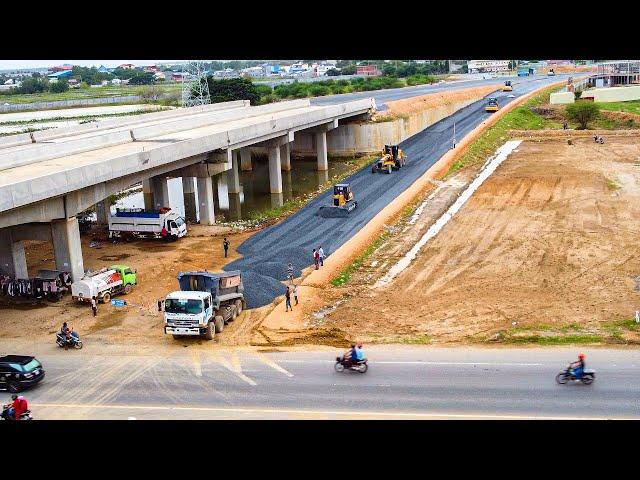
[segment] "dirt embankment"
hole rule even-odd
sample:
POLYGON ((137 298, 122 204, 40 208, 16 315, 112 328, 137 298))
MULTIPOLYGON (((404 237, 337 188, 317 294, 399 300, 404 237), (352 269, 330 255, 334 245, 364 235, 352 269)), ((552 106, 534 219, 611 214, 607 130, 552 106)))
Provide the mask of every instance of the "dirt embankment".
MULTIPOLYGON (((329 331, 339 330, 346 337, 378 342, 395 341, 434 343, 487 341, 501 336, 534 335, 538 338, 563 333, 574 334, 575 338, 608 339, 632 343, 640 341, 634 327, 620 332, 615 325, 629 320, 639 307, 640 257, 638 246, 640 211, 640 139, 636 137, 615 137, 602 146, 587 139, 577 139, 573 146, 558 140, 524 142, 478 190, 451 222, 423 248, 414 262, 386 288, 373 290, 369 288, 382 273, 374 267, 386 261, 385 271, 394 263, 382 247, 368 262, 369 270, 348 285, 350 296, 334 310, 324 316, 323 327, 329 331)), ((394 240, 401 243, 405 232, 394 240)))
POLYGON ((394 101, 386 102, 387 110, 383 112, 378 112, 377 117, 381 119, 391 116, 397 116, 410 115, 420 113, 430 109, 441 107, 444 105, 476 100, 481 98, 501 88, 501 82, 496 84, 480 87, 476 87, 457 90, 440 92, 394 101))

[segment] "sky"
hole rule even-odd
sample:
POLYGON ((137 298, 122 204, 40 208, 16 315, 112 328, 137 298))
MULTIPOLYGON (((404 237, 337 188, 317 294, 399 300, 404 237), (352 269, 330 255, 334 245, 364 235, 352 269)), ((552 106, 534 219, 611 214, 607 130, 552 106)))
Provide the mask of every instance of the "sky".
POLYGON ((19 69, 45 67, 60 65, 67 63, 80 66, 98 66, 103 65, 108 68, 115 67, 121 64, 127 63, 131 63, 135 65, 147 65, 159 63, 176 63, 184 61, 182 60, 0 60, 0 70, 13 69, 19 69))

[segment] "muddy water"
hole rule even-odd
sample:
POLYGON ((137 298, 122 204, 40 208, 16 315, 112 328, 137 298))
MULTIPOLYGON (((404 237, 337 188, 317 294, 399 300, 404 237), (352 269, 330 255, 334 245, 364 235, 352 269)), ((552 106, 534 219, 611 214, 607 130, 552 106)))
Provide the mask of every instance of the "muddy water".
MULTIPOLYGON (((349 165, 344 160, 333 160, 329 162, 329 172, 320 172, 316 170, 317 163, 316 158, 292 159, 292 170, 288 172, 282 171, 283 194, 279 195, 270 194, 269 183, 268 160, 264 158, 253 158, 252 163, 252 171, 240 172, 241 194, 228 194, 227 175, 223 174, 214 177, 218 184, 214 186, 216 221, 231 220, 248 219, 252 216, 281 205, 286 201, 299 198, 315 190, 333 176, 345 173, 349 170, 349 165)), ((171 207, 180 214, 185 216, 181 177, 168 180, 169 199, 171 207)), ((116 208, 132 208, 144 206, 143 195, 140 191, 119 199, 117 203, 110 208, 114 214, 116 208)), ((198 211, 198 201, 195 207, 198 211)))

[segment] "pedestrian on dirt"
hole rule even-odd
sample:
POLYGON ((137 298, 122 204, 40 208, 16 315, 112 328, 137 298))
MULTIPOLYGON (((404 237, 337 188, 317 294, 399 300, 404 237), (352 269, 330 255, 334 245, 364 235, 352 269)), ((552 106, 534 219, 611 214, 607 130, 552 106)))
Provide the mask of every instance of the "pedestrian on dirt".
POLYGON ((290 284, 292 285, 294 276, 293 277, 294 271, 293 266, 291 262, 290 262, 287 267, 287 278, 290 284))
POLYGON ((93 314, 93 318, 97 316, 97 300, 95 296, 93 296, 91 302, 91 306, 93 314))
POLYGON ((563 124, 563 128, 564 130, 568 129, 568 122, 565 121, 563 124))
POLYGON ((291 299, 291 293, 289 285, 288 287, 287 285, 285 293, 286 305, 286 311, 288 312, 290 308, 292 312, 291 299))
POLYGON ((294 284, 293 289, 293 293, 295 301, 295 305, 298 305, 298 288, 296 284, 294 284))
POLYGON ((224 251, 224 255, 226 259, 228 256, 228 251, 230 243, 227 238, 228 237, 224 237, 223 245, 224 251))
POLYGON ((163 299, 158 299, 157 303, 158 307, 158 312, 162 312, 163 303, 163 299))
POLYGON ((321 246, 318 249, 319 258, 320 262, 320 266, 323 266, 324 254, 324 252, 321 246))
POLYGON ((313 249, 313 259, 315 267, 315 271, 319 269, 319 253, 315 250, 317 249, 313 249))

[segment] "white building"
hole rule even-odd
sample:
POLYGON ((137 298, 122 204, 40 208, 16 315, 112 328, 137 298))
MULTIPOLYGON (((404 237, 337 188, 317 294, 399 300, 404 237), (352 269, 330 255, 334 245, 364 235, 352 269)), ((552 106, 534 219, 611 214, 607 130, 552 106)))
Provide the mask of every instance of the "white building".
POLYGON ((118 78, 115 78, 111 80, 111 84, 114 85, 120 85, 122 84, 122 80, 118 78))
POLYGON ((320 64, 315 67, 315 71, 318 77, 319 76, 326 76, 327 72, 330 70, 335 68, 335 66, 330 64, 320 64))
POLYGON ((509 60, 469 60, 467 66, 468 64, 468 73, 479 73, 492 72, 509 71, 509 60))

